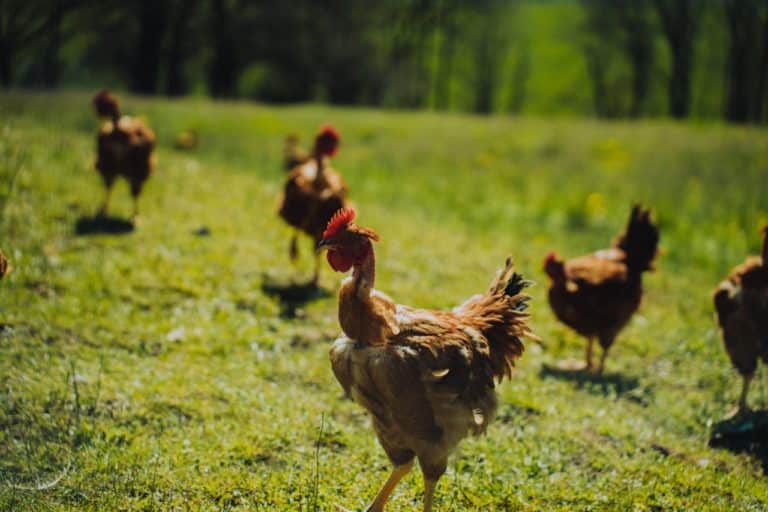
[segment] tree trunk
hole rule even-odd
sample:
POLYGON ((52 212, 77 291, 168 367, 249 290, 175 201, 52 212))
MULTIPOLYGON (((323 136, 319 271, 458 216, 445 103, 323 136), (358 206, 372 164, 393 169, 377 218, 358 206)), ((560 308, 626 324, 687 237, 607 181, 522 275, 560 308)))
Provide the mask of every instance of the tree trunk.
POLYGON ((449 109, 451 104, 450 99, 451 83, 453 76, 453 69, 455 50, 455 29, 450 21, 444 25, 442 30, 440 47, 438 55, 438 61, 435 75, 434 94, 435 108, 438 110, 445 110, 449 109))
POLYGON ((503 44, 500 35, 500 11, 498 5, 482 14, 484 18, 480 24, 483 30, 479 35, 475 52, 475 113, 488 114, 493 111, 495 94, 498 80, 498 71, 500 56, 503 52, 503 44))
POLYGON ((176 2, 174 16, 170 26, 169 42, 169 46, 166 63, 166 75, 165 94, 169 96, 182 96, 188 91, 188 85, 184 70, 187 55, 186 54, 185 44, 188 37, 188 33, 187 28, 189 20, 197 4, 197 0, 182 1, 176 2))
POLYGON ((763 21, 762 54, 761 52, 760 64, 758 69, 759 73, 757 89, 755 116, 754 120, 757 122, 765 122, 768 118, 766 110, 766 102, 768 102, 768 12, 765 12, 763 21))
POLYGON ((134 56, 132 79, 132 91, 144 94, 151 94, 156 93, 160 69, 161 55, 161 48, 167 25, 167 0, 142 0, 139 13, 140 30, 134 56))
POLYGON ((235 95, 239 71, 238 67, 237 48, 232 25, 232 16, 227 7, 224 0, 211 0, 211 17, 214 53, 208 74, 209 92, 214 97, 231 97, 235 95))
POLYGON ((510 98, 508 110, 512 113, 519 114, 523 109, 525 102, 527 90, 527 84, 530 73, 530 54, 527 44, 523 44, 519 55, 514 67, 512 79, 512 92, 510 98))
POLYGON ((0 82, 5 88, 9 88, 13 81, 13 52, 10 43, 2 41, 0 41, 0 82))
POLYGON ((605 75, 604 66, 598 50, 592 46, 588 46, 585 50, 585 54, 588 72, 591 79, 593 92, 593 106, 597 117, 607 117, 609 109, 606 107, 607 97, 607 89, 605 81, 605 75))
MULTIPOLYGON (((691 0, 655 0, 655 5, 672 57, 672 68, 668 86, 669 107, 671 115, 676 118, 684 118, 688 116, 690 107, 691 73, 694 59, 694 39, 699 13, 695 10, 691 0)), ((698 5, 695 9, 701 9, 698 5)))
POLYGON ((480 44, 476 56, 476 80, 475 112, 483 114, 488 114, 492 112, 496 80, 495 66, 491 41, 484 37, 480 44))
POLYGON ((60 79, 61 71, 61 65, 59 59, 59 53, 62 39, 61 26, 64 14, 64 6, 62 0, 55 0, 49 24, 49 38, 45 50, 43 68, 43 85, 47 88, 53 88, 57 87, 60 79))
POLYGON ((725 10, 730 38, 726 78, 727 90, 725 117, 730 122, 744 123, 753 119, 756 100, 757 83, 760 78, 756 75, 758 70, 753 67, 760 61, 757 47, 760 38, 758 20, 759 12, 757 2, 752 0, 730 0, 725 3, 725 10))
POLYGON ((640 0, 631 0, 623 4, 617 4, 616 7, 620 9, 619 15, 623 25, 626 39, 625 48, 632 70, 632 95, 629 116, 635 118, 642 115, 648 91, 650 71, 653 60, 653 48, 651 28, 648 20, 647 3, 640 0))
POLYGON ((688 118, 690 107, 691 73, 693 62, 693 49, 692 42, 684 37, 672 44, 673 61, 672 74, 669 84, 669 93, 670 111, 673 117, 678 118, 688 118))

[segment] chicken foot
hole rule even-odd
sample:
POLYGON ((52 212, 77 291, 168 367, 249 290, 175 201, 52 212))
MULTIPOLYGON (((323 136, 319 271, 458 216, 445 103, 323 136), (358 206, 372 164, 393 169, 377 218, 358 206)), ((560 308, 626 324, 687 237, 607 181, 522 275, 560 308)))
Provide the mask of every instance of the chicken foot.
POLYGON ((736 415, 738 415, 746 413, 750 411, 750 409, 747 403, 747 398, 750 385, 754 377, 754 373, 743 376, 742 389, 738 402, 736 415))
POLYGON ((139 204, 138 197, 134 195, 133 200, 133 208, 132 221, 135 226, 139 223, 139 204))
POLYGON ((432 512, 432 507, 434 494, 437 484, 437 480, 435 480, 424 478, 424 499, 423 512, 432 512))
POLYGON ((97 214, 98 217, 103 217, 107 215, 109 205, 111 197, 112 188, 112 184, 111 183, 107 184, 106 183, 104 199, 102 204, 100 208, 98 209, 97 214))
MULTIPOLYGON (((413 460, 393 468, 388 478, 383 485, 370 505, 366 507, 365 512, 383 512, 385 504, 400 481, 413 467, 414 463, 413 460)), ((337 512, 351 512, 346 508, 336 505, 337 512)), ((425 495, 425 507, 426 505, 426 493, 425 495)))

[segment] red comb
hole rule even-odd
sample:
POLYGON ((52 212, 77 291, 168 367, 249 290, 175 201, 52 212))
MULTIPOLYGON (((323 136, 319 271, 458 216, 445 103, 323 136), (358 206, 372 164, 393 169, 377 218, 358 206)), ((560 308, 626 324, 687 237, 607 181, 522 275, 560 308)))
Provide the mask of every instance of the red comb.
POLYGON ((341 208, 334 214, 328 223, 327 227, 323 233, 323 238, 329 238, 336 234, 340 228, 349 224, 355 219, 356 213, 353 208, 349 207, 350 208, 341 208))
POLYGON ((324 124, 321 128, 315 140, 315 152, 320 156, 333 156, 337 153, 340 140, 339 132, 330 124, 324 124))

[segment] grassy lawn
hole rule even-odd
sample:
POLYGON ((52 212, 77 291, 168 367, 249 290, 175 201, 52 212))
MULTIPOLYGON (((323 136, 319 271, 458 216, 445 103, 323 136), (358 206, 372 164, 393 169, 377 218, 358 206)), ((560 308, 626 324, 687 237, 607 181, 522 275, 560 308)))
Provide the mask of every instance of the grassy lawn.
MULTIPOLYGON (((320 278, 328 294, 301 306, 290 316, 279 300, 261 291, 266 276, 310 275, 313 261, 306 238, 298 270, 287 261, 289 231, 274 213, 284 177, 281 167, 283 135, 296 130, 307 144, 320 122, 333 121, 344 138, 335 164, 347 180, 362 224, 379 230, 377 286, 401 303, 434 308, 451 307, 484 288, 507 254, 515 256, 520 271, 533 280, 532 324, 546 346, 529 346, 512 381, 502 384, 499 417, 486 436, 462 443, 438 489, 437 510, 767 510, 768 482, 760 460, 706 447, 710 429, 736 401, 740 382, 721 345, 710 293, 729 268, 760 248, 759 226, 768 222, 768 132, 758 129, 665 122, 616 123, 388 112, 308 106, 283 108, 195 100, 173 101, 124 98, 124 111, 143 114, 158 134, 158 167, 142 198, 143 218, 138 231, 124 235, 75 235, 76 219, 93 213, 101 200, 101 182, 92 167, 96 128, 87 93, 36 94, 0 93, 0 171, 7 174, 22 151, 22 169, 2 220, 1 246, 15 268, 0 284, 0 510, 331 510, 334 502, 362 509, 389 472, 362 408, 342 398, 326 354, 337 333, 335 291, 341 276, 327 270, 320 278), (637 199, 655 208, 662 234, 658 271, 647 276, 645 305, 617 341, 607 364, 611 380, 581 384, 551 376, 542 366, 583 355, 584 341, 557 323, 546 302, 547 282, 540 263, 550 248, 572 257, 605 246, 623 226, 631 203, 637 199), (199 133, 200 147, 188 153, 172 149, 176 132, 192 128, 199 133)), ((391 511, 421 509, 422 481, 416 470, 401 484, 390 505, 391 511)), ((131 214, 127 185, 114 190, 113 214, 131 214)), ((758 379, 750 398, 755 406, 768 400, 758 379)))

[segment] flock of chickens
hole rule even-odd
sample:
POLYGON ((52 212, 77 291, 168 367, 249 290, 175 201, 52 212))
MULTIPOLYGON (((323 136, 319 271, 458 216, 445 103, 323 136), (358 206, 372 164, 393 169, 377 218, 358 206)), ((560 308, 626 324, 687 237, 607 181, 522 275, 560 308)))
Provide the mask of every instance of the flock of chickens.
MULTIPOLYGON (((288 224, 312 238, 312 250, 318 254, 313 281, 317 282, 322 250, 332 270, 351 273, 342 283, 338 297, 338 320, 344 334, 333 343, 330 353, 332 371, 346 393, 370 413, 377 438, 393 465, 392 472, 366 510, 382 511, 392 491, 417 459, 424 478, 424 511, 431 511, 436 483, 445 471, 449 455, 464 437, 484 432, 493 419, 497 406, 496 384, 508 376, 524 349, 522 339, 537 339, 528 326, 526 280, 515 272, 510 258, 485 290, 449 311, 422 310, 397 303, 375 288, 375 259, 373 243, 380 240, 375 230, 355 224, 356 214, 348 199, 348 189, 341 175, 330 166, 329 159, 337 153, 340 139, 335 128, 323 125, 309 154, 299 150, 296 137, 288 137, 284 164, 288 173, 279 214, 288 224)), ((643 273, 652 269, 660 234, 647 209, 634 205, 626 228, 607 249, 565 261, 553 252, 544 258, 544 269, 551 281, 548 293, 550 306, 559 320, 587 339, 584 371, 599 374, 604 370, 606 356, 616 337, 641 304, 643 273), (603 350, 595 366, 592 351, 595 337, 603 350)), ((732 362, 743 377, 743 387, 736 414, 747 412, 747 394, 759 357, 768 365, 768 227, 764 228, 763 255, 749 258, 716 287, 714 302, 725 345, 732 362)), ((110 188, 118 175, 128 179, 134 200, 134 216, 138 215, 138 197, 153 168, 154 134, 144 123, 121 115, 117 97, 103 90, 92 101, 97 114, 108 119, 99 132, 96 166, 106 185, 106 197, 100 213, 107 212, 110 188)), ((298 255, 297 234, 290 241, 290 258, 298 255)), ((0 278, 9 267, 0 252, 0 278)))

